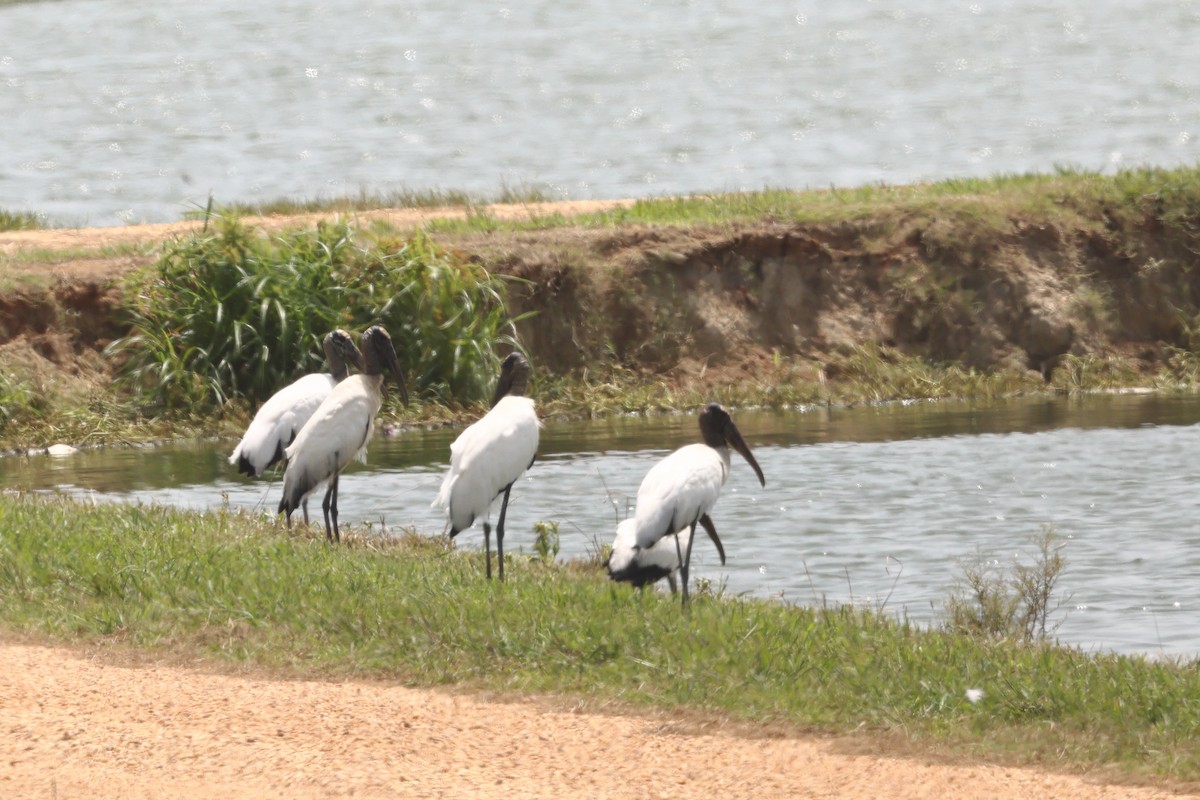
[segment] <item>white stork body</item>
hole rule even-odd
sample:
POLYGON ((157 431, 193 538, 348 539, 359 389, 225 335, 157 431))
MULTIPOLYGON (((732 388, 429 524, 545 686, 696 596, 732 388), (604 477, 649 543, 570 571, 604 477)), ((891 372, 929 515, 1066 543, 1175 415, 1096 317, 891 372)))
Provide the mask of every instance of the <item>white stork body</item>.
POLYGON ((487 518, 492 504, 499 495, 528 469, 535 457, 539 440, 540 422, 537 418, 534 401, 529 397, 506 396, 483 417, 462 432, 451 446, 450 466, 433 505, 447 509, 447 517, 455 534, 472 526, 476 520, 487 518))
POLYGON ((634 559, 639 558, 669 537, 679 565, 683 584, 683 605, 687 606, 689 567, 696 525, 702 523, 720 550, 724 564, 724 552, 708 514, 717 501, 730 469, 730 446, 734 448, 748 461, 764 487, 765 480, 758 464, 727 411, 715 402, 702 409, 699 419, 703 442, 682 447, 662 459, 647 473, 638 490, 632 535, 634 539, 634 559), (679 535, 685 527, 688 533, 686 537, 679 535))
POLYGON ((407 396, 390 339, 381 327, 375 326, 363 334, 363 349, 366 363, 365 374, 352 376, 339 383, 322 402, 285 452, 287 463, 279 512, 286 512, 289 526, 291 514, 315 490, 328 483, 323 505, 327 538, 340 541, 337 517, 337 488, 339 475, 353 459, 363 460, 374 429, 374 421, 382 406, 383 366, 389 366, 397 377, 406 402, 407 396))
POLYGON ((323 339, 323 347, 331 372, 305 375, 272 395, 258 411, 229 459, 229 463, 238 467, 239 472, 256 478, 282 458, 286 447, 293 442, 300 430, 337 384, 347 376, 349 365, 362 369, 362 357, 350 334, 338 328, 323 339))
POLYGON ((307 500, 308 496, 346 468, 352 460, 365 461, 367 446, 373 433, 374 420, 382 405, 382 375, 373 376, 355 375, 342 382, 327 397, 285 452, 287 463, 283 487, 284 502, 293 509, 307 500))
POLYGON ((688 527, 713 508, 727 478, 730 466, 730 455, 727 447, 714 448, 704 444, 691 444, 678 449, 660 461, 647 473, 638 490, 635 513, 637 546, 642 549, 651 548, 664 537, 688 527))
POLYGON ((523 396, 530 369, 523 357, 515 353, 505 360, 491 410, 462 432, 451 446, 450 467, 431 506, 446 509, 451 538, 482 519, 484 524, 487 575, 490 579, 490 508, 497 497, 503 496, 497 528, 497 545, 500 581, 504 576, 503 546, 504 522, 510 491, 514 482, 529 469, 537 453, 540 424, 533 399, 523 396))
POLYGON ((329 373, 312 373, 304 376, 275 393, 258 411, 229 459, 229 463, 237 466, 240 472, 256 478, 282 458, 284 449, 291 444, 300 430, 338 383, 329 373))

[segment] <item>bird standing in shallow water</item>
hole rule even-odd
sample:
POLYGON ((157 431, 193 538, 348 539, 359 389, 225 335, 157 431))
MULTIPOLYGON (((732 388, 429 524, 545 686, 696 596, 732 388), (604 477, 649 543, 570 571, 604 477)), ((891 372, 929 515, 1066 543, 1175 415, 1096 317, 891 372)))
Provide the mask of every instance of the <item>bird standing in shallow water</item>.
POLYGON ((292 512, 323 483, 329 481, 322 505, 327 539, 339 541, 337 501, 339 475, 353 458, 363 459, 373 431, 374 421, 382 405, 384 369, 390 371, 399 386, 404 404, 409 403, 406 386, 390 336, 382 326, 373 326, 362 334, 363 374, 349 377, 335 387, 317 409, 284 453, 287 463, 278 513, 285 513, 290 530, 292 512))
POLYGON ((490 508, 497 496, 503 495, 496 531, 499 580, 504 581, 503 541, 505 517, 512 485, 532 464, 537 452, 540 425, 533 400, 526 396, 532 368, 522 355, 514 352, 504 359, 490 409, 486 415, 462 432, 451 446, 450 466, 432 506, 446 508, 451 538, 472 525, 479 518, 483 518, 487 578, 491 579, 490 508))
POLYGON ((339 328, 326 335, 323 341, 323 348, 330 371, 326 373, 312 373, 304 376, 275 393, 261 406, 229 459, 229 463, 237 466, 239 472, 255 478, 282 459, 284 449, 294 440, 299 431, 337 384, 347 377, 350 365, 361 371, 363 367, 362 356, 351 335, 339 328))
POLYGON ((765 487, 765 479, 760 467, 727 411, 717 403, 710 403, 700 412, 699 421, 703 442, 684 446, 658 462, 645 476, 638 490, 634 520, 635 551, 648 551, 666 536, 673 538, 682 581, 682 605, 687 608, 690 557, 697 523, 702 523, 715 541, 716 533, 708 514, 718 499, 730 467, 730 446, 738 451, 754 469, 761 485, 765 487), (684 527, 690 531, 685 545, 681 544, 679 533, 684 527))

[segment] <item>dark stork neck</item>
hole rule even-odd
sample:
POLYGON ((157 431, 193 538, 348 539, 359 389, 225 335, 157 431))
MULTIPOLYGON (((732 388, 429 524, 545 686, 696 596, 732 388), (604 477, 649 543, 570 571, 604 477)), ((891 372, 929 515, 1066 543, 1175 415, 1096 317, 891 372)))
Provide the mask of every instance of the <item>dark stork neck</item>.
POLYGON ((715 404, 711 404, 702 410, 699 416, 699 424, 703 442, 714 449, 727 448, 726 427, 731 421, 727 412, 715 404))
POLYGON ((330 373, 336 382, 340 382, 348 376, 350 366, 354 366, 361 370, 363 369, 363 358, 358 348, 351 337, 346 331, 338 329, 327 335, 323 342, 323 349, 330 369, 330 373))
POLYGON ((381 382, 385 371, 392 373, 401 393, 403 403, 408 406, 408 397, 406 385, 390 335, 382 326, 377 325, 369 328, 362 334, 361 343, 364 364, 363 371, 366 375, 379 377, 381 382))
POLYGON ((500 376, 490 406, 495 407, 505 396, 523 396, 527 393, 532 371, 531 367, 526 359, 519 353, 514 352, 507 356, 501 366, 500 376))

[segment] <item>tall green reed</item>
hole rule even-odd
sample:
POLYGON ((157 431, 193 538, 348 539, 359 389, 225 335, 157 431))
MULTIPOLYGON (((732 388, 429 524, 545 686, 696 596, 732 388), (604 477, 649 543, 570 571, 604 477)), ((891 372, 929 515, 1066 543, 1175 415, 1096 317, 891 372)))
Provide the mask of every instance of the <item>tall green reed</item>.
POLYGON ((9 211, 0 209, 0 231, 33 230, 45 228, 45 220, 42 215, 24 211, 9 211))
POLYGON ((0 433, 5 432, 9 425, 24 422, 33 422, 45 416, 49 409, 49 400, 45 391, 25 380, 0 372, 0 433))
POLYGON ((129 292, 130 334, 113 342, 105 353, 122 360, 119 382, 149 408, 166 411, 214 407, 236 398, 258 403, 302 373, 322 370, 321 337, 338 326, 357 332, 373 324, 383 324, 391 333, 408 380, 421 395, 450 405, 485 399, 498 364, 497 345, 516 346, 513 323, 506 310, 504 283, 480 266, 438 249, 425 237, 372 239, 343 222, 318 224, 315 229, 269 236, 233 216, 216 217, 201 233, 169 241, 150 275, 129 292))

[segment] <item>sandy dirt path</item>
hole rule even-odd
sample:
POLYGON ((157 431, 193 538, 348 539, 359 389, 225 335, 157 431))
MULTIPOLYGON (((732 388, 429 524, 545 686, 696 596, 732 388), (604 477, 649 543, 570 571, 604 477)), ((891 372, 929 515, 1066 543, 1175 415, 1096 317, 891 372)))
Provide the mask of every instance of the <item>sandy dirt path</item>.
POLYGON ((498 703, 475 697, 373 683, 278 681, 165 666, 126 666, 75 651, 12 643, 0 646, 0 798, 18 799, 265 798, 571 798, 770 799, 779 798, 1179 798, 1162 790, 1096 784, 1081 778, 990 765, 950 765, 885 755, 852 753, 831 739, 747 739, 727 734, 688 734, 659 718, 577 713, 544 702, 498 703))
MULTIPOLYGON (((101 248, 116 248, 124 245, 159 242, 200 231, 204 223, 200 221, 174 222, 91 228, 0 231, 0 256, 12 256, 22 251, 62 251, 65 257, 44 259, 15 259, 3 267, 13 272, 32 273, 67 279, 99 280, 115 276, 125 271, 130 258, 104 256, 92 251, 101 248)), ((259 217, 241 217, 244 223, 268 231, 314 227, 319 221, 332 221, 345 218, 364 229, 373 223, 386 223, 398 228, 419 227, 435 219, 463 219, 470 213, 479 213, 503 220, 519 220, 558 215, 567 217, 631 207, 636 201, 632 199, 544 202, 516 204, 493 204, 470 209, 461 206, 382 209, 350 212, 321 212, 259 217)))

